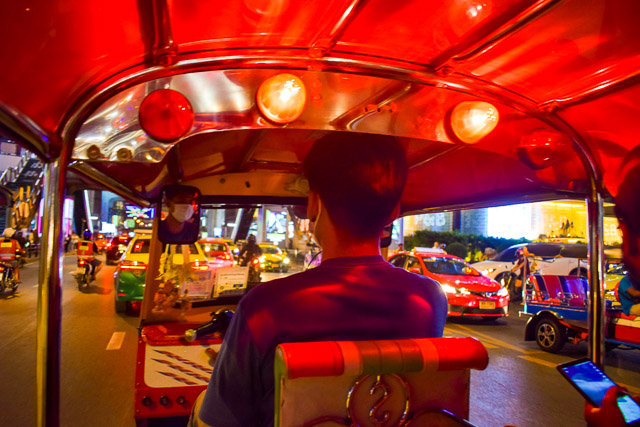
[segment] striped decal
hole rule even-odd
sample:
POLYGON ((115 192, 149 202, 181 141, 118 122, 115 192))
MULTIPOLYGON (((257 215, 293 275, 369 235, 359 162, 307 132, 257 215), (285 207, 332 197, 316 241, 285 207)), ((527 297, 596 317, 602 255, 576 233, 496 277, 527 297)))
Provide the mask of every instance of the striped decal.
POLYGON ((352 375, 359 375, 362 373, 363 365, 362 359, 357 345, 352 341, 339 341, 337 343, 339 347, 343 357, 344 369, 343 375, 351 376, 352 375))

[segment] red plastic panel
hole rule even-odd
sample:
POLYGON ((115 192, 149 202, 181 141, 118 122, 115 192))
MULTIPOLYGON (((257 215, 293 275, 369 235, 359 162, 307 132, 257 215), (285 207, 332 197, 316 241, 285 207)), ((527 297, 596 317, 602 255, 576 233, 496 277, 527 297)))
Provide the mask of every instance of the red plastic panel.
POLYGON ((637 71, 640 64, 637 47, 640 43, 640 34, 637 30, 638 17, 640 13, 640 3, 634 0, 614 1, 582 0, 570 0, 561 2, 546 14, 467 63, 463 63, 455 70, 472 74, 505 87, 539 102, 562 97, 587 88, 594 87, 607 79, 637 71))
POLYGON ((118 0, 108 2, 35 0, 27 2, 4 1, 0 7, 0 27, 5 35, 0 54, 5 63, 0 72, 0 99, 28 116, 47 131, 53 131, 80 94, 115 71, 142 60, 145 34, 141 33, 137 2, 118 0))

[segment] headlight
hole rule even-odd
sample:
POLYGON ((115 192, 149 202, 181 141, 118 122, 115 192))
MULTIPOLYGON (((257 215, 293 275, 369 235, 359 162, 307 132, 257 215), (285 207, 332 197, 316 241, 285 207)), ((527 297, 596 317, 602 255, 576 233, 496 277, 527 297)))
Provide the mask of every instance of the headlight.
POLYGON ((289 264, 290 263, 290 259, 285 257, 283 260, 284 265, 285 264, 289 264))
POLYGON ((261 263, 264 263, 266 259, 264 256, 261 256, 259 259, 261 263))
POLYGON ((481 272, 483 275, 487 275, 495 271, 497 269, 495 268, 491 268, 483 270, 481 272))
POLYGON ((449 285, 441 285, 442 289, 445 293, 457 293, 457 289, 449 285))
POLYGON ((509 292, 507 288, 505 287, 501 287, 496 293, 497 296, 505 296, 509 295, 509 292))

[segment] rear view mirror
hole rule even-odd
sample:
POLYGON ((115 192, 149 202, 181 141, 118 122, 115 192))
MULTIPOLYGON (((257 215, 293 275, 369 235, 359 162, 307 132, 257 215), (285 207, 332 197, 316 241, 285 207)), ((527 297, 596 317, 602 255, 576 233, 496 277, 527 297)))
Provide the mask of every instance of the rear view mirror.
POLYGON ((162 188, 161 218, 159 224, 158 236, 161 242, 168 244, 189 244, 193 243, 198 239, 200 224, 200 192, 196 187, 177 185, 170 185, 162 188))

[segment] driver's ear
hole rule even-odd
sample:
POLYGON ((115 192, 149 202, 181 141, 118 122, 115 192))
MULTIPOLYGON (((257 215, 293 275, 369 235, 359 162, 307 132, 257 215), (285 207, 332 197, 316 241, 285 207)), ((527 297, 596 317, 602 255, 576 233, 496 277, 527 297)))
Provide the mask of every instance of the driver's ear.
POLYGON ((401 208, 400 203, 399 201, 398 203, 393 210, 388 218, 386 222, 386 224, 390 224, 394 221, 399 217, 401 208))
POLYGON ((307 217, 311 222, 315 222, 319 213, 319 196, 314 190, 310 190, 308 195, 307 212, 307 217))

